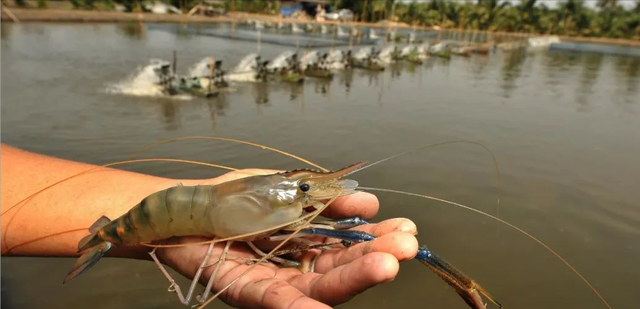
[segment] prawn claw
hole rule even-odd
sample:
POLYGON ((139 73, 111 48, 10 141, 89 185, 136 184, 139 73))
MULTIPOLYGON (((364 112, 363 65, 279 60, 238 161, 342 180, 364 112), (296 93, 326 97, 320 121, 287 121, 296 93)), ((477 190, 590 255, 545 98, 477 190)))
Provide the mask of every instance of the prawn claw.
POLYGON ((432 270, 457 292, 470 307, 474 309, 486 309, 487 306, 482 299, 481 295, 485 297, 501 309, 502 305, 489 293, 472 279, 445 260, 439 257, 426 247, 420 247, 415 258, 417 259, 432 270))

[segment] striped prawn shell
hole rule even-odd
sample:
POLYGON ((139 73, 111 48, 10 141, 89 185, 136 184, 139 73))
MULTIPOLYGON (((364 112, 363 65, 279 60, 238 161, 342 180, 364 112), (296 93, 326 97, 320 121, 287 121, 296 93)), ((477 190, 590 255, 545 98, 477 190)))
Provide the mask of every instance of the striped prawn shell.
POLYGON ((119 218, 108 223, 97 232, 99 237, 116 245, 144 243, 176 236, 196 235, 207 236, 212 236, 213 227, 210 220, 202 220, 198 218, 208 218, 211 204, 216 194, 216 186, 175 186, 152 194, 148 196, 119 218))

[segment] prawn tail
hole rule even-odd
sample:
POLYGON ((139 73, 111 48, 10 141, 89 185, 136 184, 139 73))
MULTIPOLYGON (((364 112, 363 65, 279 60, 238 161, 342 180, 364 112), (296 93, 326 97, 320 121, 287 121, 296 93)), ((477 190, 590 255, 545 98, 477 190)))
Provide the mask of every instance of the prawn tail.
POLYGON ((82 255, 76 261, 73 266, 71 270, 66 277, 62 283, 65 284, 74 278, 80 275, 86 270, 94 265, 113 247, 112 243, 105 241, 101 241, 98 245, 94 246, 87 252, 82 255))
POLYGON ((79 257, 74 264, 71 270, 63 281, 64 284, 83 273, 86 270, 94 265, 113 247, 113 243, 103 240, 98 234, 98 230, 110 222, 108 218, 102 215, 89 229, 91 234, 81 239, 78 244, 78 252, 81 252, 90 249, 79 257))
POLYGON ((104 241, 97 236, 97 232, 111 221, 107 216, 102 216, 88 228, 91 234, 84 237, 79 241, 78 246, 78 253, 95 246, 104 241))

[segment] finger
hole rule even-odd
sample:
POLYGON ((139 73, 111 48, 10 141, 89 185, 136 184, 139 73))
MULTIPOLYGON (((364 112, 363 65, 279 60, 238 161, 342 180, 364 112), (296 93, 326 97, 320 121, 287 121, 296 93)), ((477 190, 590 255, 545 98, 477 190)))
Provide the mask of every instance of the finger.
POLYGON ((417 227, 414 222, 408 219, 404 218, 391 218, 378 223, 372 224, 368 224, 355 227, 352 229, 363 231, 371 234, 375 236, 380 236, 388 233, 395 232, 401 232, 408 233, 413 235, 417 235, 417 227))
POLYGON ((316 261, 314 271, 318 273, 330 273, 333 269, 352 262, 372 252, 382 252, 390 254, 400 261, 410 260, 416 256, 419 245, 415 237, 411 234, 399 232, 391 232, 383 235, 371 241, 357 244, 347 248, 338 250, 329 250, 321 252, 316 261))
POLYGON ((393 280, 397 274, 399 269, 399 264, 396 258, 391 254, 380 252, 375 252, 359 258, 350 263, 334 269, 324 275, 310 273, 293 278, 290 283, 307 295, 324 303, 335 305, 348 301, 356 295, 375 285, 393 280))
POLYGON ((373 218, 377 213, 379 209, 379 202, 376 196, 372 194, 364 192, 359 192, 357 193, 341 197, 335 200, 328 209, 323 212, 322 215, 331 218, 342 218, 359 216, 365 219, 373 218))

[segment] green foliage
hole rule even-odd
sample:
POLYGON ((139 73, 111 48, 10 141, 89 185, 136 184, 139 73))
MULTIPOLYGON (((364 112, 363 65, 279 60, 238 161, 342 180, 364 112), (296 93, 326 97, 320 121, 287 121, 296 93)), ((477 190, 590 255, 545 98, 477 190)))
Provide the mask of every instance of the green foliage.
MULTIPOLYGON (((545 1, 531 0, 521 0, 517 3, 501 0, 454 1, 444 0, 414 1, 371 0, 373 4, 367 7, 369 20, 374 22, 390 16, 390 11, 393 6, 394 15, 399 21, 419 25, 469 29, 566 35, 599 36, 615 38, 640 39, 640 0, 637 0, 635 8, 626 10, 621 5, 619 0, 598 0, 596 10, 585 6, 585 0, 564 0, 554 9, 546 6, 545 1)), ((359 1, 340 0, 336 1, 340 8, 344 7, 349 8, 357 12, 359 1)))
POLYGON ((169 4, 179 9, 184 13, 188 12, 192 8, 201 2, 202 1, 196 0, 169 0, 169 4))
POLYGON ((37 7, 40 8, 46 8, 47 6, 47 1, 45 0, 37 0, 37 7))
POLYGON ((72 0, 70 1, 74 9, 95 9, 95 0, 72 0))
POLYGON ((225 3, 227 10, 231 10, 248 12, 255 13, 270 13, 276 9, 276 7, 280 8, 277 0, 254 0, 250 1, 242 0, 226 0, 225 3))
POLYGON ((126 12, 131 12, 137 7, 140 2, 139 1, 131 0, 113 0, 114 2, 123 6, 124 6, 126 12))
POLYGON ((95 7, 95 0, 85 0, 83 1, 84 3, 84 7, 87 9, 94 9, 95 7))
POLYGON ((14 0, 16 6, 21 7, 27 7, 27 5, 26 0, 14 0))

